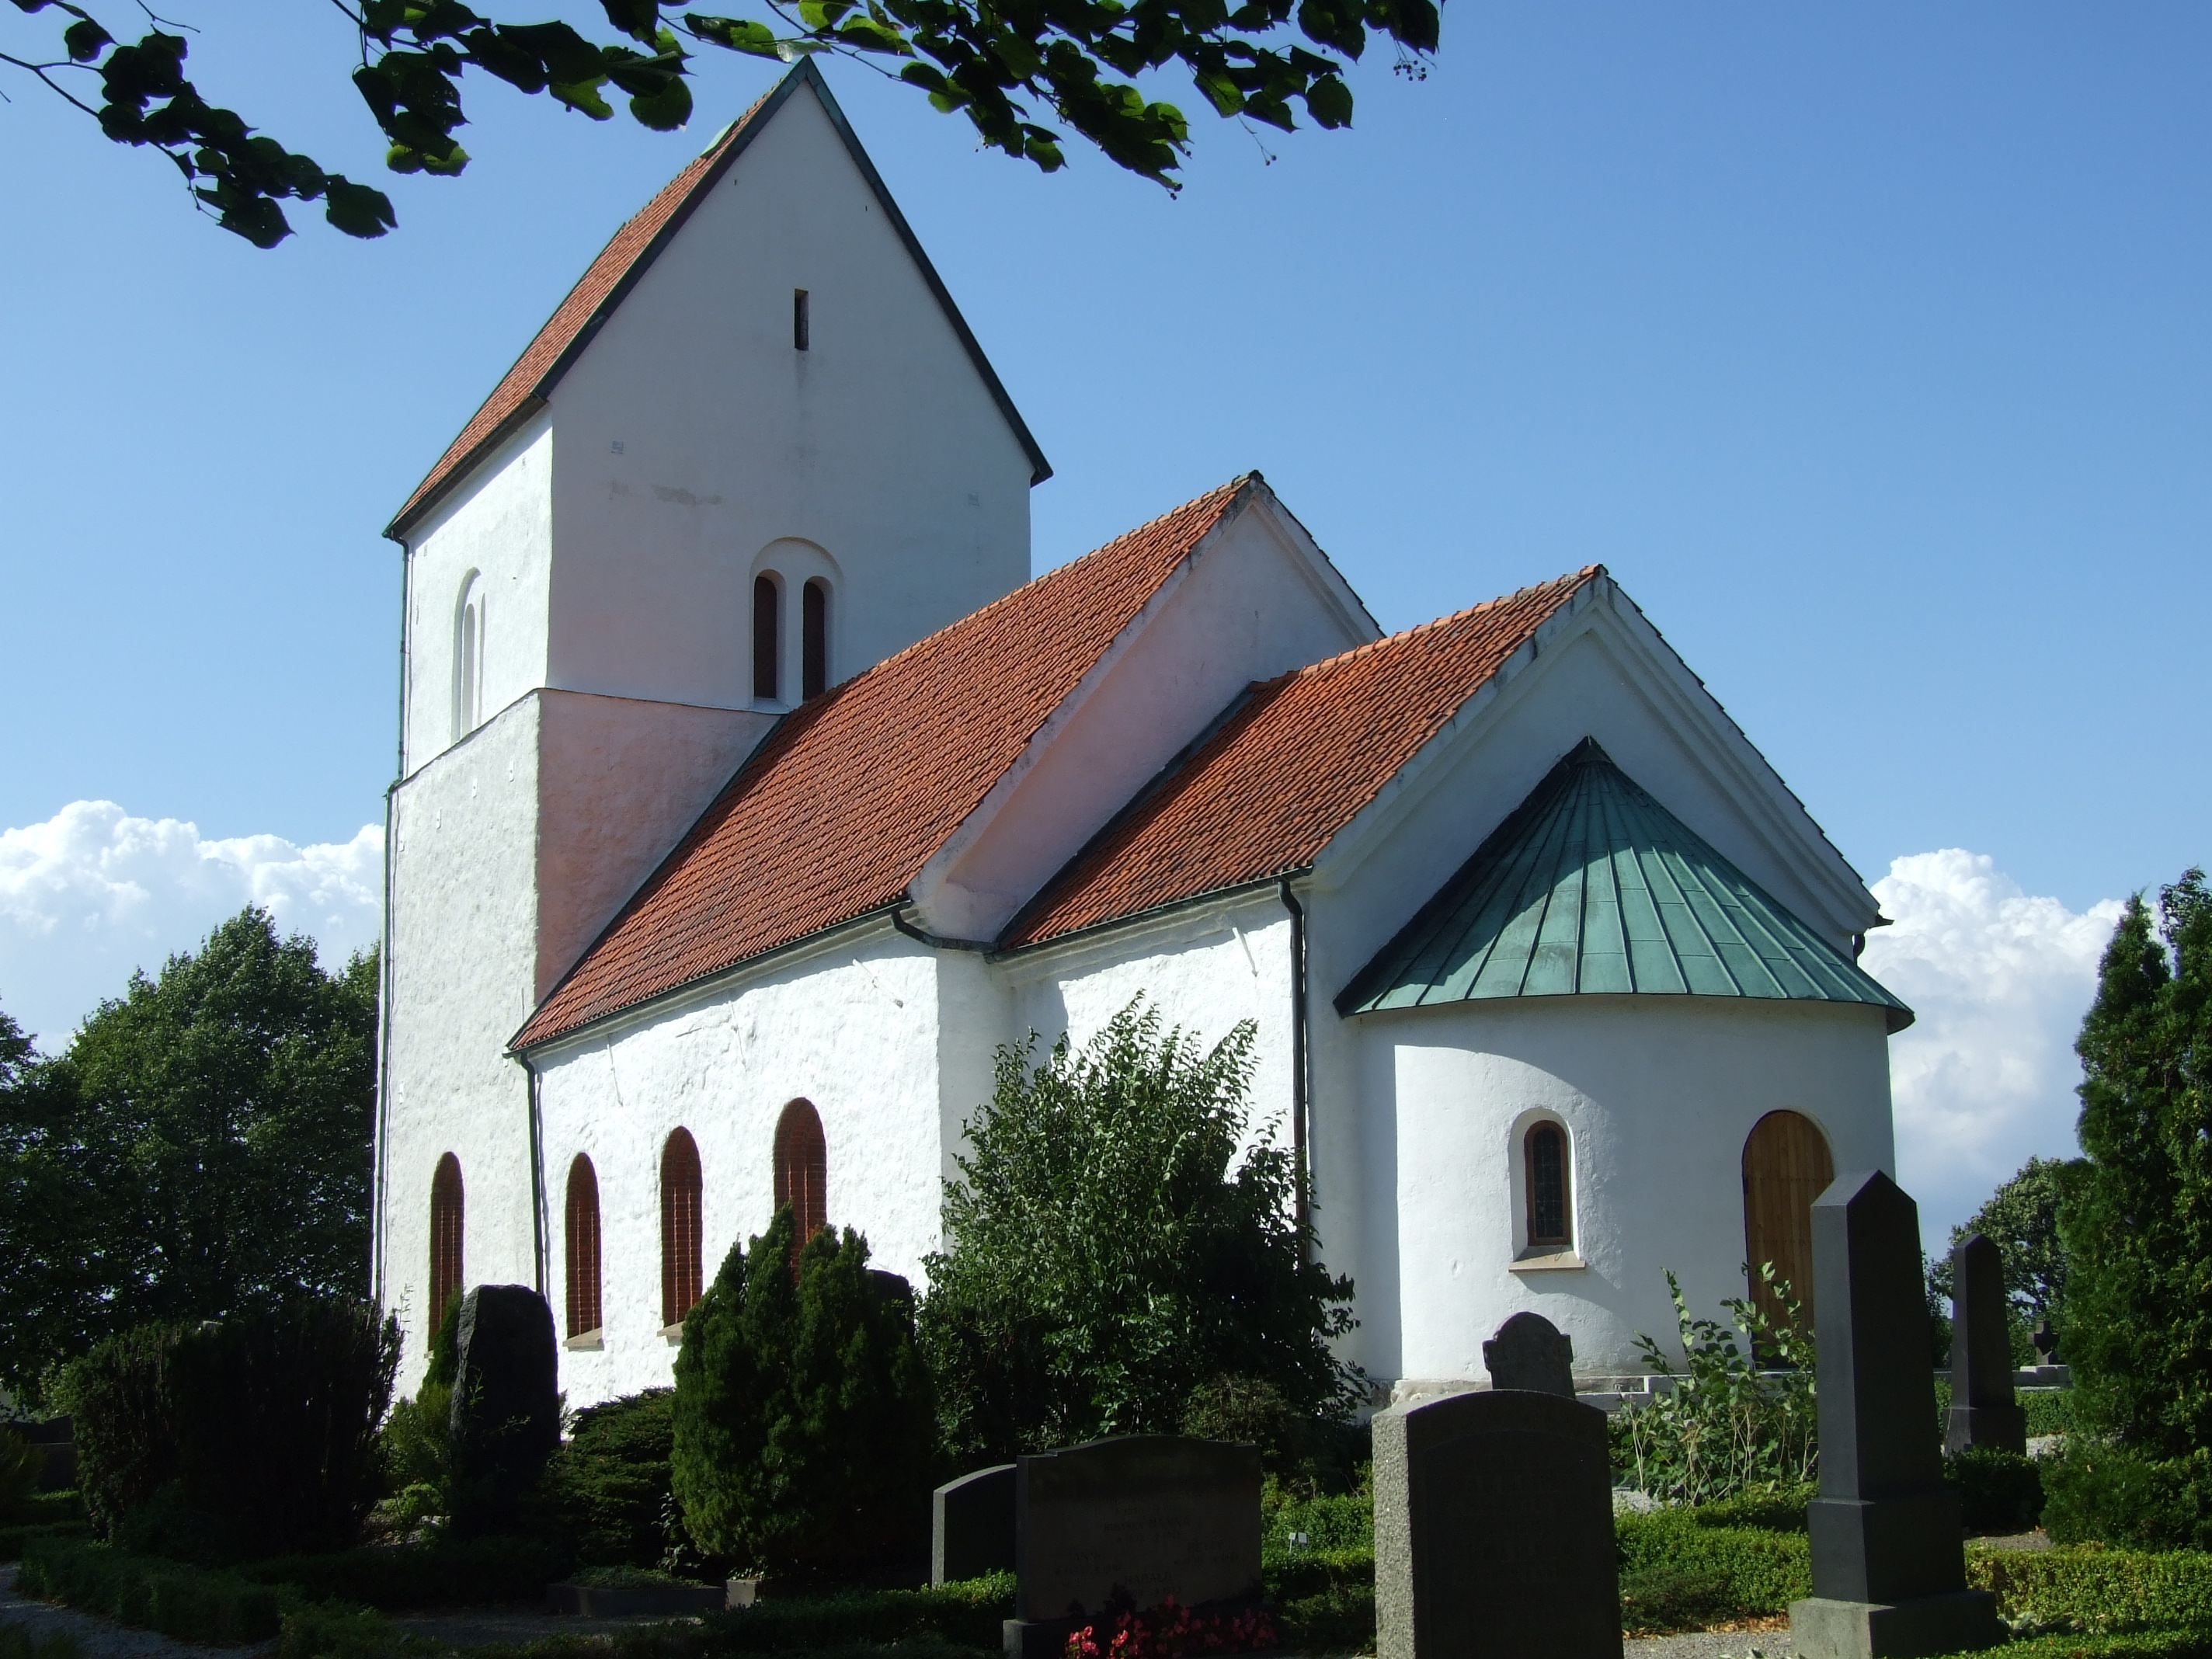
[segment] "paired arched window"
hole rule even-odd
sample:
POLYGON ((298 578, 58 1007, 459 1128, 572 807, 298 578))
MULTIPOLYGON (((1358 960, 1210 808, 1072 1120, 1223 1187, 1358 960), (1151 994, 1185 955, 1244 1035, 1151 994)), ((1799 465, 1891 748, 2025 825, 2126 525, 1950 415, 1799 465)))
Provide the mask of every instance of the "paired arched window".
POLYGON ((434 1173, 431 1196, 429 1271, 429 1322, 433 1333, 441 1326, 448 1304, 462 1287, 465 1199, 461 1171, 457 1158, 451 1152, 441 1156, 434 1173))
POLYGON ((453 647, 453 735, 456 742, 473 731, 483 719, 483 681, 484 596, 477 574, 472 571, 464 580, 455 615, 453 647))
POLYGON ((678 1127, 666 1139, 661 1162, 663 1327, 678 1325, 703 1294, 702 1171, 696 1143, 687 1130, 678 1127))
POLYGON ((1785 1315, 1778 1296, 1765 1285, 1759 1268, 1771 1262, 1809 1322, 1814 1307, 1811 1206, 1835 1176, 1830 1148, 1817 1125, 1800 1113, 1784 1109, 1768 1113, 1755 1125, 1745 1144, 1742 1158, 1746 1253, 1752 1301, 1778 1323, 1785 1315))
POLYGON ((795 1244, 801 1244, 828 1224, 826 1204, 826 1143, 818 1114, 807 1100, 795 1098, 784 1108, 776 1127, 774 1152, 774 1204, 778 1210, 788 1204, 793 1208, 796 1224, 795 1244))
POLYGON ((1566 1133, 1559 1122, 1541 1119, 1528 1127, 1523 1138, 1524 1206, 1526 1220, 1526 1245, 1532 1250, 1565 1250, 1571 1248, 1571 1165, 1566 1133))
POLYGON ((753 587, 752 641, 753 696, 757 700, 775 701, 780 696, 780 584, 774 574, 763 573, 756 577, 753 587))
POLYGON ((589 1158, 580 1153, 572 1161, 568 1181, 566 1207, 566 1334, 573 1339, 597 1331, 602 1328, 601 1219, 596 1174, 589 1158))
POLYGON ((815 697, 827 689, 829 683, 829 584, 817 576, 806 580, 802 589, 802 657, 801 699, 815 697))

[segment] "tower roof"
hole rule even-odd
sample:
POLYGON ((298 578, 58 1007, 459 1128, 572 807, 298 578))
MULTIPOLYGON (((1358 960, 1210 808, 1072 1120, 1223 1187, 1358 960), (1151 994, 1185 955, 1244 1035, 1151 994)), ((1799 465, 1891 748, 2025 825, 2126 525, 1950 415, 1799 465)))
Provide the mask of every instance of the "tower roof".
POLYGON ((803 59, 619 228, 394 517, 384 533, 399 539, 483 458, 545 404, 556 386, 708 192, 788 99, 804 86, 816 96, 951 326, 994 400, 1030 461, 1033 485, 1051 477, 1051 467, 810 57, 803 59))
POLYGON ((1884 1008, 1893 1033, 1912 1023, 1912 1012, 1864 971, 1790 913, 1620 770, 1594 738, 1585 738, 1561 761, 1418 915, 1347 986, 1336 1002, 1341 1014, 1504 997, 1607 994, 1673 994, 1856 1003, 1884 1008))

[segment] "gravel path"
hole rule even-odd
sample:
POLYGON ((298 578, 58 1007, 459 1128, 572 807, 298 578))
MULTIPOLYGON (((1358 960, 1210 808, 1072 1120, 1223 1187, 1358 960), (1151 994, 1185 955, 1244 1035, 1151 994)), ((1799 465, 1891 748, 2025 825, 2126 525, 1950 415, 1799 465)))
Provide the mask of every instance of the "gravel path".
POLYGON ((16 1568, 13 1563, 0 1566, 0 1625, 27 1627, 40 1639, 61 1632, 75 1638, 85 1659, 204 1659, 211 1654, 242 1655, 252 1650, 243 1648, 216 1648, 185 1644, 152 1632, 131 1629, 106 1619, 72 1611, 18 1594, 15 1588, 16 1568))
POLYGON ((1790 1632, 1784 1629, 1766 1632, 1700 1632, 1628 1640, 1623 1644, 1627 1659, 1745 1659, 1755 1653, 1767 1659, 1784 1659, 1794 1653, 1790 1632))

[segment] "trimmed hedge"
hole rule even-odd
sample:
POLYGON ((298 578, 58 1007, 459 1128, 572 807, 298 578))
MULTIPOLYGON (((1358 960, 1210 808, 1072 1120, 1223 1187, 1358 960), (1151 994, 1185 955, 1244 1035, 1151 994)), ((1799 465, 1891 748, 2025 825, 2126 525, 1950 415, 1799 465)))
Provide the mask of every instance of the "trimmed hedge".
POLYGON ((194 1568, 165 1559, 136 1556, 84 1539, 49 1536, 29 1540, 15 1581, 17 1590, 188 1641, 230 1645, 265 1641, 281 1634, 281 1615, 288 1595, 281 1587, 255 1583, 228 1573, 194 1568))
POLYGON ((36 1637, 27 1626, 0 1626, 0 1659, 81 1659, 81 1645, 68 1633, 56 1631, 43 1638, 36 1637))
POLYGON ((89 1534, 88 1522, 80 1521, 70 1522, 41 1522, 0 1528, 0 1563, 19 1560, 31 1540, 46 1537, 82 1537, 89 1534))
POLYGON ((961 1647, 997 1651, 1003 1646, 1002 1621, 1012 1615, 1014 1580, 1009 1572, 963 1583, 918 1589, 854 1591, 818 1598, 763 1601, 744 1613, 708 1615, 702 1622, 708 1652, 741 1653, 817 1651, 859 1644, 882 1645, 928 1635, 961 1647))
POLYGON ((547 1583, 561 1579, 574 1563, 569 1553, 558 1544, 530 1538, 489 1537, 471 1540, 356 1549, 335 1553, 279 1557, 242 1565, 233 1571, 257 1583, 291 1585, 310 1600, 336 1599, 389 1611, 499 1601, 541 1601, 547 1583))
POLYGON ((2151 1630, 2212 1629, 2212 1558, 2196 1551, 2142 1552, 2086 1546, 2039 1551, 1971 1550, 1967 1560, 1969 1584, 1996 1593, 2001 1610, 2008 1619, 2100 1635, 2151 1630))
POLYGON ((1692 1629, 1783 1613, 1790 1601, 1811 1595, 1809 1540, 1802 1534, 1765 1527, 1715 1525, 1701 1519, 1695 1509, 1614 1517, 1624 1630, 1644 1634, 1692 1629))
MULTIPOLYGON (((1971 1659, 2212 1659, 2212 1633, 2200 1631, 2164 1631, 2106 1636, 2059 1634, 2009 1643, 1972 1654, 1971 1659)), ((1970 1659, 1970 1656, 1948 1656, 1946 1659, 1970 1659)))

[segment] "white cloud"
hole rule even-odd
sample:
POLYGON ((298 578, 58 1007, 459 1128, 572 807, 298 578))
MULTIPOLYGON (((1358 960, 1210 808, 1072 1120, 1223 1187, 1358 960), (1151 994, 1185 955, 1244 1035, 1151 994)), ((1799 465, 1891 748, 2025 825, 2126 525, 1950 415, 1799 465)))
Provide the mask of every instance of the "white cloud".
POLYGON ((1917 1012, 1917 1022, 1890 1042, 1899 1181, 1919 1201, 1925 1235, 1940 1243, 2030 1156, 2075 1156, 2080 1067, 2071 1046, 2094 992, 2096 966, 2122 910, 2121 901, 2109 899, 2075 914, 2055 898, 2027 895, 1986 856, 1954 848, 1898 858, 1872 890, 1895 924, 1870 934, 1862 963, 1917 1012))
POLYGON ((348 842, 300 847, 271 835, 207 841, 190 822, 134 818, 112 802, 80 800, 41 823, 0 831, 0 1006, 39 1038, 41 1051, 57 1052, 102 998, 121 994, 134 968, 155 972, 171 953, 195 949, 214 926, 252 902, 269 909, 283 933, 301 932, 316 939, 322 964, 332 969, 378 937, 381 900, 383 830, 368 824, 348 842))

